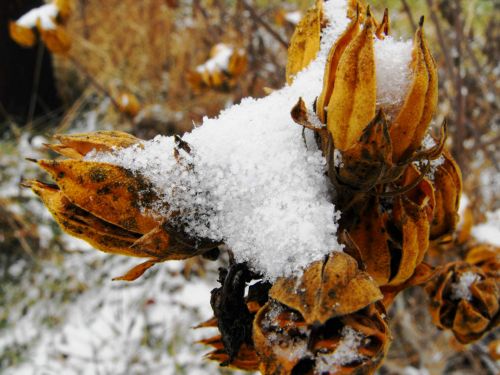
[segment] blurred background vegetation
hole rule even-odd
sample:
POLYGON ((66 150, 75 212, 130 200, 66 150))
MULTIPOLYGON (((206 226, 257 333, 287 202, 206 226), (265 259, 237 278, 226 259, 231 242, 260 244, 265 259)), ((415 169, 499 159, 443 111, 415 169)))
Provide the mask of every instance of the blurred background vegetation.
MULTIPOLYGON (((52 55, 41 42, 32 48, 21 48, 8 37, 8 22, 17 19, 28 10, 43 3, 39 0, 10 0, 0 5, 0 332, 0 371, 35 373, 141 373, 160 370, 164 373, 211 373, 219 371, 189 357, 180 360, 180 353, 191 346, 182 330, 175 335, 162 330, 152 335, 151 322, 145 318, 139 323, 131 316, 127 324, 139 324, 139 334, 124 330, 111 330, 109 337, 119 337, 123 346, 131 336, 140 355, 123 363, 118 361, 121 346, 112 340, 96 344, 96 352, 88 357, 96 364, 90 372, 85 358, 78 362, 82 345, 63 350, 44 336, 61 337, 61 342, 75 335, 60 333, 67 329, 72 304, 99 319, 114 293, 120 295, 121 306, 113 314, 129 310, 146 317, 144 306, 151 306, 151 296, 124 290, 123 286, 108 286, 116 268, 127 269, 127 260, 113 259, 103 255, 88 255, 86 246, 63 235, 36 198, 18 184, 24 179, 39 175, 25 158, 38 158, 49 155, 43 146, 54 133, 113 129, 126 131, 146 140, 158 135, 182 134, 201 122, 204 116, 213 116, 247 96, 259 97, 284 85, 287 45, 297 20, 297 11, 304 13, 313 1, 243 0, 73 0, 73 13, 66 27, 72 42, 71 50, 63 55, 52 55), (193 72, 210 57, 211 50, 219 42, 244 52, 246 69, 233 76, 225 73, 222 86, 207 87, 193 78, 193 72), (115 346, 115 353, 103 359, 99 355, 100 345, 115 346), (91 299, 95 306, 91 311, 84 310, 85 298, 91 299), (55 345, 52 351, 42 347, 49 342, 55 345), (119 362, 123 367, 109 367, 109 363, 119 362)), ((446 118, 449 125, 450 147, 464 174, 464 191, 468 198, 474 223, 480 223, 500 207, 500 152, 499 148, 500 2, 492 0, 372 0, 371 5, 380 19, 385 7, 390 9, 394 37, 411 37, 420 16, 425 15, 425 29, 439 68, 440 82, 440 105, 434 121, 436 127, 446 118)), ((447 334, 438 332, 425 317, 424 294, 413 289, 400 298, 392 310, 394 331, 400 345, 394 344, 382 374, 410 374, 426 373, 496 374, 499 370, 496 333, 469 347, 460 345, 447 334)), ((145 282, 152 292, 166 294, 181 287, 186 278, 208 289, 215 281, 216 266, 196 261, 149 273, 145 282), (198 277, 209 274, 207 284, 202 284, 198 277)), ((208 299, 195 304, 178 307, 179 314, 188 314, 186 329, 207 317, 200 304, 208 305, 208 299)), ((462 250, 453 248, 445 255, 449 259, 457 258, 462 250)), ((177 323, 160 320, 155 323, 171 329, 177 323)), ((180 303, 169 299, 163 306, 180 303)), ((79 329, 91 328, 86 320, 79 329)))

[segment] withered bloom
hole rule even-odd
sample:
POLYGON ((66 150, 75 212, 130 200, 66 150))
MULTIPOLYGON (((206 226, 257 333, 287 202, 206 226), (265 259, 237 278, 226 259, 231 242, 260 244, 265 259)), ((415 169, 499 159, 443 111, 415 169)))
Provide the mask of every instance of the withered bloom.
POLYGON ((99 250, 110 253, 149 258, 149 260, 139 265, 118 279, 130 281, 136 279, 157 262, 176 259, 185 259, 205 252, 215 247, 213 243, 193 240, 178 230, 171 228, 165 219, 157 216, 149 209, 158 199, 151 185, 145 178, 126 169, 112 164, 90 161, 82 159, 90 150, 109 151, 113 148, 121 148, 140 143, 139 139, 125 133, 113 131, 106 131, 89 134, 77 134, 58 137, 60 144, 48 145, 52 150, 70 158, 63 160, 37 160, 38 165, 47 171, 57 184, 52 185, 37 181, 29 181, 25 183, 39 196, 62 228, 70 234, 86 241, 99 250))
POLYGON ((269 291, 270 301, 260 309, 254 321, 254 330, 253 335, 255 348, 261 360, 260 370, 264 374, 322 374, 373 373, 380 364, 385 355, 391 338, 385 315, 385 310, 379 300, 383 297, 376 285, 366 273, 359 271, 357 262, 346 253, 333 253, 327 260, 313 263, 300 278, 279 279, 269 291))
POLYGON ((461 343, 469 343, 478 339, 486 332, 498 326, 500 319, 500 280, 487 275, 482 269, 465 262, 455 262, 449 264, 440 271, 436 278, 430 281, 425 288, 430 298, 430 311, 434 323, 441 329, 450 329, 461 343))

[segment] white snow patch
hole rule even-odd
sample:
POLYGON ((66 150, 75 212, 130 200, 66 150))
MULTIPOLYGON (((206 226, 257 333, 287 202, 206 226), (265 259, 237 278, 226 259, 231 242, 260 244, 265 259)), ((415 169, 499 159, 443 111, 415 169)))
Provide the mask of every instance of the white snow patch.
POLYGON ((376 39, 374 47, 375 51, 376 78, 377 92, 377 105, 384 107, 398 106, 404 101, 411 79, 411 74, 410 65, 412 54, 412 48, 413 44, 411 40, 396 40, 388 35, 382 40, 376 39))
MULTIPOLYGON (((177 163, 173 156, 174 139, 160 136, 140 147, 133 147, 110 154, 89 155, 91 159, 118 164, 136 172, 141 172, 152 182, 161 196, 171 206, 158 205, 153 209, 163 216, 174 210, 181 211, 181 223, 187 232, 194 236, 225 242, 233 251, 238 262, 246 262, 271 280, 281 276, 288 276, 301 271, 310 263, 335 250, 341 250, 336 237, 338 214, 330 198, 329 183, 324 174, 325 162, 319 149, 305 146, 301 134, 301 128, 294 123, 290 116, 290 110, 301 96, 310 105, 321 90, 324 66, 331 43, 338 37, 348 24, 345 2, 329 2, 325 4, 326 15, 333 15, 323 37, 331 42, 324 44, 315 61, 295 78, 294 83, 262 99, 245 98, 241 103, 224 111, 215 119, 204 118, 203 125, 183 137, 192 150, 190 155, 180 150, 181 163, 177 163)), ((222 49, 225 56, 229 55, 229 49, 222 49)))
POLYGON ((285 14, 285 20, 290 23, 294 25, 298 24, 300 21, 302 17, 302 13, 301 12, 297 10, 298 11, 289 12, 285 14))
POLYGON ((486 222, 475 226, 472 229, 472 234, 478 241, 491 244, 495 246, 500 246, 500 208, 495 211, 486 213, 487 218, 486 222))
MULTIPOLYGON (((209 72, 210 73, 214 72, 227 71, 231 57, 235 52, 234 48, 223 43, 219 43, 214 46, 211 54, 211 58, 204 63, 196 67, 196 71, 199 73, 209 72)), ((236 53, 244 53, 241 50, 237 50, 236 53)))
POLYGON ((470 290, 470 286, 480 280, 480 276, 474 273, 469 271, 462 274, 457 282, 452 284, 452 299, 456 300, 461 299, 471 300, 472 296, 470 290))
POLYGON ((56 28, 54 20, 58 15, 59 11, 55 4, 48 4, 32 9, 19 18, 16 22, 18 25, 27 28, 34 28, 37 24, 38 20, 40 23, 40 27, 45 30, 52 30, 56 28))
POLYGON ((364 359, 363 355, 359 353, 359 348, 365 336, 348 325, 342 328, 342 339, 338 346, 332 354, 321 354, 316 357, 316 374, 331 373, 336 367, 346 365, 355 361, 359 361, 364 359))

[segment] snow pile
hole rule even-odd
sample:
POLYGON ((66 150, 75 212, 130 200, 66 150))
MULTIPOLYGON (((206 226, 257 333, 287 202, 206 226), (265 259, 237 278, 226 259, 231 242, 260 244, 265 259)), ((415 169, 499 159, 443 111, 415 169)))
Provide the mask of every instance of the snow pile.
MULTIPOLYGON (((331 202, 331 187, 325 175, 325 161, 317 147, 305 144, 301 133, 303 129, 291 120, 290 111, 301 96, 310 108, 322 89, 323 74, 329 49, 349 24, 345 1, 325 2, 324 12, 329 24, 323 30, 320 50, 315 60, 295 77, 294 83, 261 99, 247 98, 212 119, 204 118, 202 125, 183 137, 191 152, 179 151, 179 162, 173 157, 175 144, 173 138, 158 136, 153 140, 142 145, 105 154, 89 154, 88 159, 116 164, 141 174, 153 183, 162 200, 152 209, 164 218, 174 211, 180 212, 178 224, 190 235, 224 242, 233 251, 237 262, 246 262, 268 280, 299 273, 311 262, 322 259, 329 252, 342 250, 336 239, 337 224, 340 214, 331 202)), ((377 57, 378 64, 390 68, 390 75, 385 69, 379 77, 385 84, 380 94, 384 103, 404 89, 402 84, 408 64, 406 53, 401 52, 406 44, 389 39, 379 47, 385 51, 377 57), (395 76, 389 85, 387 76, 395 76), (391 43, 398 48, 388 48, 391 43), (398 69, 404 73, 394 73, 398 69)), ((203 68, 208 69, 226 64, 230 49, 224 46, 213 62, 203 68)))
POLYGON ((500 208, 495 211, 486 213, 487 218, 486 222, 475 226, 472 229, 472 234, 478 241, 491 244, 496 246, 500 246, 500 208))
POLYGON ((331 373, 331 371, 339 366, 343 366, 355 362, 362 361, 364 357, 359 351, 364 335, 349 326, 344 326, 341 333, 342 337, 341 341, 333 353, 329 354, 321 354, 316 357, 316 369, 319 374, 326 373, 331 373))
POLYGON ((32 28, 36 27, 38 21, 40 23, 40 27, 45 30, 52 30, 56 28, 54 20, 57 16, 59 11, 55 4, 48 4, 32 9, 25 14, 16 21, 17 25, 27 28, 32 28))
POLYGON ((384 107, 398 106, 404 101, 411 79, 410 61, 411 63, 413 44, 411 40, 396 40, 389 35, 382 40, 376 39, 374 47, 375 53, 376 78, 377 90, 377 105, 384 107))
POLYGON ((196 71, 199 73, 209 72, 210 73, 214 72, 227 71, 231 57, 235 52, 243 54, 244 52, 240 50, 235 51, 232 47, 222 43, 219 43, 213 47, 211 54, 211 58, 203 64, 196 67, 196 71))
POLYGON ((471 300, 472 296, 470 289, 471 285, 479 281, 480 281, 480 276, 472 272, 465 272, 459 278, 458 282, 452 284, 452 299, 458 300, 459 299, 471 300))

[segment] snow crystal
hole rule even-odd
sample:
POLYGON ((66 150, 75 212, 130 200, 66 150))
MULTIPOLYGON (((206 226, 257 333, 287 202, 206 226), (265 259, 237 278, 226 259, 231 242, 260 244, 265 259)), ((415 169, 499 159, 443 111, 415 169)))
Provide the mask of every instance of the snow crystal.
POLYGON ((56 26, 53 20, 57 17, 59 11, 55 4, 47 4, 40 7, 32 9, 28 12, 18 19, 16 23, 20 26, 27 28, 34 28, 39 20, 40 23, 40 27, 45 30, 52 30, 56 28, 56 26))
POLYGON ((203 64, 196 67, 196 71, 200 73, 209 72, 222 71, 227 70, 232 54, 233 56, 234 49, 226 44, 220 43, 213 47, 212 57, 203 64))
POLYGON ((334 152, 334 166, 338 168, 343 167, 343 162, 342 155, 340 151, 341 150, 335 149, 334 152))
POLYGON ((364 359, 364 357, 358 350, 362 342, 364 335, 349 326, 345 326, 342 330, 342 339, 338 346, 333 353, 327 354, 321 354, 316 357, 316 370, 318 374, 327 373, 331 373, 332 370, 338 366, 342 366, 356 361, 360 361, 364 359))
MULTIPOLYGON (((175 144, 173 137, 158 136, 140 147, 133 147, 108 154, 91 155, 91 159, 114 163, 144 174, 153 184, 160 195, 170 205, 167 209, 160 204, 153 208, 163 216, 175 210, 180 211, 184 230, 191 235, 224 242, 233 250, 237 262, 245 262, 271 280, 277 277, 295 274, 333 250, 341 250, 336 237, 338 213, 331 202, 329 182, 325 176, 325 161, 318 149, 305 146, 301 134, 302 129, 293 122, 289 112, 300 96, 310 105, 321 90, 323 71, 330 44, 323 46, 316 60, 297 76, 294 83, 261 99, 246 98, 241 103, 224 111, 215 119, 205 118, 202 125, 183 137, 190 147, 190 154, 181 150, 179 164, 172 155, 175 144)), ((328 15, 335 15, 326 29, 326 39, 338 37, 348 24, 345 2, 327 2, 328 15)), ((229 55, 228 49, 223 49, 225 56, 229 55)))
POLYGON ((470 290, 470 286, 480 280, 480 276, 474 273, 469 271, 462 274, 460 277, 458 282, 452 284, 452 299, 464 299, 469 300, 473 297, 470 290))
POLYGON ((472 234, 478 241, 491 244, 496 246, 500 246, 500 208, 495 211, 486 213, 487 221, 472 228, 472 234))
POLYGON ((400 105, 403 101, 410 83, 410 65, 412 54, 412 41, 396 40, 388 35, 382 40, 376 39, 374 47, 375 51, 376 76, 377 92, 377 104, 380 106, 391 107, 400 105))

